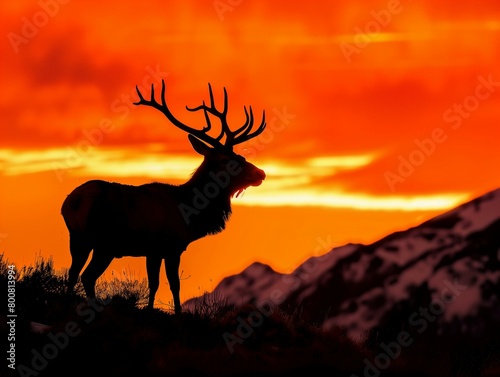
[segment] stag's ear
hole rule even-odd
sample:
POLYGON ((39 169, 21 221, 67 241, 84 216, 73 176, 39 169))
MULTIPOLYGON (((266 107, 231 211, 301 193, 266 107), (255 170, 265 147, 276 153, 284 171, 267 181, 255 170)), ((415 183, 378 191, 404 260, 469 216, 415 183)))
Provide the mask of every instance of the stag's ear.
POLYGON ((188 138, 192 146, 196 152, 204 156, 205 156, 210 152, 212 148, 191 134, 190 135, 189 133, 188 138))

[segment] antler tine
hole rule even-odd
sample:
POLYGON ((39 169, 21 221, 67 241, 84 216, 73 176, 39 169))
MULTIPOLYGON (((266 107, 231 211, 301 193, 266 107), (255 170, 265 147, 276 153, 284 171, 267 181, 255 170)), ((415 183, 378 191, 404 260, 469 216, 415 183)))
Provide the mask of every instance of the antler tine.
POLYGON ((242 134, 237 136, 237 138, 241 137, 248 134, 251 130, 253 127, 254 120, 253 111, 251 106, 249 106, 249 115, 247 111, 246 106, 244 108, 246 116, 246 120, 244 124, 239 130, 243 130, 242 134))
MULTIPOLYGON (((161 97, 161 104, 156 101, 154 93, 154 84, 151 85, 151 96, 149 100, 146 100, 136 85, 136 90, 140 100, 134 103, 134 105, 143 105, 152 107, 158 110, 165 115, 170 122, 180 129, 193 135, 211 145, 215 147, 220 147, 221 143, 217 140, 213 138, 206 133, 211 127, 210 121, 208 116, 206 107, 204 103, 197 109, 201 108, 205 109, 205 117, 207 121, 207 125, 201 130, 190 127, 178 120, 171 112, 167 105, 165 95, 165 83, 162 78, 161 97)), ((187 109, 194 112, 190 108, 187 109)))
POLYGON ((250 106, 250 122, 248 122, 248 127, 246 123, 245 124, 246 128, 244 132, 240 135, 235 138, 232 145, 236 145, 255 137, 261 134, 265 129, 266 125, 265 114, 265 110, 263 110, 262 119, 262 121, 258 128, 252 133, 249 132, 251 131, 253 124, 253 113, 250 106))
POLYGON ((247 129, 251 129, 253 124, 253 115, 251 106, 249 107, 250 109, 250 117, 246 106, 244 106, 245 118, 246 116, 245 122, 241 127, 234 131, 234 135, 238 135, 240 132, 245 131, 244 133, 248 133, 247 129))
POLYGON ((217 139, 219 140, 224 136, 222 135, 226 135, 225 145, 231 147, 232 145, 232 139, 234 138, 234 134, 231 131, 228 124, 227 123, 228 101, 228 97, 226 88, 224 86, 223 91, 223 110, 221 114, 221 132, 218 137, 217 139))
MULTIPOLYGON (((258 135, 265 129, 265 118, 263 118, 263 123, 255 133, 250 134, 254 121, 253 111, 251 106, 249 106, 249 112, 246 106, 244 106, 245 118, 246 116, 245 123, 240 127, 234 131, 231 131, 227 122, 228 98, 226 89, 224 86, 224 105, 222 112, 216 111, 221 120, 221 131, 215 140, 221 140, 225 134, 226 135, 225 146, 231 147, 258 135)), ((213 95, 210 85, 209 89, 212 106, 215 109, 213 105, 213 95)))
POLYGON ((205 105, 205 101, 202 102, 204 109, 203 107, 205 119, 207 124, 203 129, 206 133, 207 132, 211 129, 211 123, 210 118, 208 114, 208 112, 205 105))
POLYGON ((207 130, 211 129, 211 126, 208 113, 209 113, 220 119, 221 125, 221 130, 219 135, 214 139, 220 143, 220 142, 224 136, 226 136, 225 145, 227 146, 231 146, 231 143, 234 137, 235 132, 231 131, 227 122, 228 104, 228 97, 226 88, 224 87, 223 91, 224 95, 223 105, 222 112, 216 108, 215 101, 212 88, 210 82, 208 85, 210 102, 210 106, 207 106, 204 101, 201 105, 191 108, 186 105, 186 109, 193 112, 196 111, 203 110, 206 118, 208 127, 207 130))

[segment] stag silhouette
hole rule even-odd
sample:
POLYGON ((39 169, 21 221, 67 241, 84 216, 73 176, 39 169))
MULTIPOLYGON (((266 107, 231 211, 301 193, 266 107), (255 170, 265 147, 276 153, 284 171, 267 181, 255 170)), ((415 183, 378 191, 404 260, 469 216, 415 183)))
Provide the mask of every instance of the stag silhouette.
POLYGON ((203 156, 203 161, 190 178, 184 184, 151 183, 135 186, 100 180, 91 180, 75 188, 63 202, 61 212, 69 233, 72 262, 69 270, 68 291, 72 292, 79 276, 92 250, 92 258, 80 277, 88 300, 95 299, 95 281, 103 274, 114 258, 145 256, 149 290, 148 306, 152 309, 159 284, 161 263, 165 261, 165 270, 173 298, 175 313, 181 313, 179 268, 181 255, 192 242, 208 235, 218 233, 225 229, 225 225, 231 214, 231 199, 250 186, 259 186, 265 178, 265 173, 233 151, 233 146, 260 135, 266 127, 265 110, 260 125, 254 129, 254 118, 251 106, 244 108, 246 122, 234 130, 230 129, 227 120, 228 104, 227 91, 224 87, 223 107, 221 111, 216 108, 212 89, 209 83, 210 106, 203 104, 192 108, 185 106, 188 111, 203 111, 206 124, 201 130, 186 125, 174 117, 167 105, 165 97, 165 83, 162 79, 161 104, 155 100, 154 85, 151 86, 151 98, 147 101, 136 86, 139 101, 133 104, 152 107, 162 112, 174 126, 188 133, 188 138, 194 150, 203 156), (212 126, 210 117, 220 120, 221 129, 216 137, 208 136, 212 126))

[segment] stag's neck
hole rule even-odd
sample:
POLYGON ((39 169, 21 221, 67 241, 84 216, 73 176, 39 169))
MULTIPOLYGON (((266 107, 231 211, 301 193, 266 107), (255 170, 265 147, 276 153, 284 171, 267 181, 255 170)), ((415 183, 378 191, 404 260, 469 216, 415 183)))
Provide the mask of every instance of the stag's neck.
POLYGON ((200 238, 210 234, 215 234, 220 232, 225 229, 226 223, 231 214, 231 197, 229 191, 219 185, 207 174, 201 171, 202 165, 190 180, 180 186, 183 193, 183 197, 182 208, 183 216, 194 239, 200 238))

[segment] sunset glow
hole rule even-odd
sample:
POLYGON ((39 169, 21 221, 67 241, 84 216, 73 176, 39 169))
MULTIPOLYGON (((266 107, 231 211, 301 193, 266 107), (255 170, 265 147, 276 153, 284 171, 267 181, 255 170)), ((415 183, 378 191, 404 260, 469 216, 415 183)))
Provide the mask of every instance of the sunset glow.
POLYGON ((412 211, 439 210, 445 210, 463 202, 465 195, 455 195, 419 196, 413 196, 405 198, 400 196, 394 197, 384 197, 364 195, 351 195, 343 193, 325 192, 313 192, 310 190, 301 191, 292 189, 290 190, 283 189, 278 191, 263 192, 254 194, 238 204, 249 205, 288 206, 312 206, 338 208, 346 208, 362 210, 412 211))
MULTIPOLYGON (((132 104, 137 101, 136 85, 147 98, 154 84, 158 100, 162 79, 166 84, 166 100, 177 119, 199 129, 205 126, 204 114, 185 110, 209 101, 208 82, 212 86, 216 104, 222 106, 224 87, 228 91, 228 124, 235 129, 245 121, 243 106, 252 107, 257 127, 265 110, 267 127, 263 134, 234 149, 267 173, 262 186, 250 188, 233 201, 233 214, 224 233, 198 242, 184 254, 180 267, 191 277, 182 283, 181 294, 185 300, 253 261, 263 261, 277 268, 289 268, 310 256, 318 235, 333 234, 331 247, 347 242, 371 242, 386 234, 418 224, 465 201, 500 186, 498 143, 500 119, 500 6, 497 2, 367 1, 274 2, 244 1, 221 14, 210 1, 167 1, 127 6, 122 2, 67 2, 47 10, 35 0, 2 3, 2 90, 0 94, 2 113, 2 134, 0 138, 0 252, 19 265, 32 263, 34 255, 53 256, 57 268, 69 268, 68 235, 59 212, 63 200, 72 189, 90 178, 139 184, 155 181, 177 184, 187 181, 203 159, 190 146, 186 133, 175 127, 157 110, 132 104)), ((125 258, 112 268, 130 265, 145 277, 145 260, 125 258)), ((170 300, 166 278, 162 275, 161 300, 170 300)))

